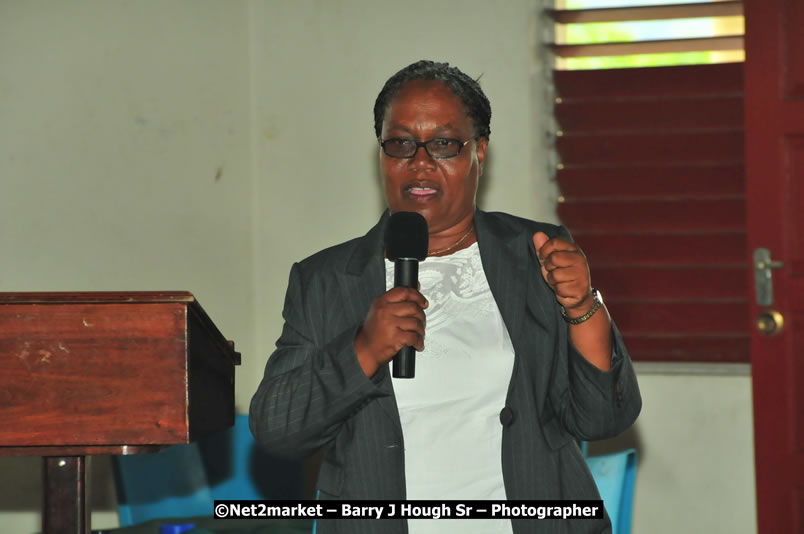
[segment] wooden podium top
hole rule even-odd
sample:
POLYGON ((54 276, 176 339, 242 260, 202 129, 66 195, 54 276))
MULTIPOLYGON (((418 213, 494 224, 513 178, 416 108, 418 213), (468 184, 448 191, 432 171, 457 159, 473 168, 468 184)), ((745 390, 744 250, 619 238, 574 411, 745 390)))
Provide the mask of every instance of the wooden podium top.
POLYGON ((155 303, 183 302, 188 303, 197 302, 192 293, 185 291, 129 291, 127 292, 11 292, 0 293, 0 305, 7 304, 53 304, 76 303, 123 303, 132 302, 155 303))
POLYGON ((46 455, 127 453, 149 448, 187 442, 234 424, 234 367, 241 359, 190 292, 161 292, 0 293, 0 455, 46 455))

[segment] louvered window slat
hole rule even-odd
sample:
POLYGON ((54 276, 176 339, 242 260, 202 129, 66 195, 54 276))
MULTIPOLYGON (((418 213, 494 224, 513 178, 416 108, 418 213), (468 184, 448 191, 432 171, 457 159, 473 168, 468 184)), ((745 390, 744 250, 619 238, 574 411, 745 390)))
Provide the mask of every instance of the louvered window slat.
POLYGON ((642 97, 669 97, 717 95, 743 95, 742 63, 725 63, 721 64, 683 66, 683 72, 677 67, 650 67, 648 73, 641 69, 582 70, 567 72, 558 70, 554 81, 557 94, 560 98, 571 99, 597 100, 617 98, 630 99, 642 97))
POLYGON ((677 97, 673 99, 661 98, 633 98, 625 100, 606 102, 605 107, 596 101, 570 101, 556 107, 555 111, 557 119, 564 129, 575 130, 582 128, 586 133, 603 132, 653 131, 657 129, 672 130, 728 129, 739 130, 743 125, 743 100, 738 94, 725 96, 677 97))
MULTIPOLYGON (((627 294, 631 298, 641 299, 698 298, 708 299, 739 298, 744 296, 747 291, 746 271, 741 265, 726 264, 694 265, 674 264, 668 261, 664 264, 632 265, 623 264, 627 259, 619 258, 617 263, 600 262, 593 249, 588 254, 594 261, 594 273, 595 284, 613 292, 615 297, 627 294)), ((584 251, 591 249, 585 235, 577 238, 584 243, 584 251)), ((632 330, 628 336, 641 334, 632 330)), ((669 336, 672 332, 661 332, 669 336)))
POLYGON ((561 172, 561 189, 565 198, 580 196, 584 198, 637 198, 654 195, 668 197, 681 196, 697 196, 738 195, 744 192, 744 168, 742 162, 724 163, 671 163, 634 164, 629 166, 621 165, 606 167, 589 163, 582 167, 563 168, 561 172))
POLYGON ((743 14, 742 1, 719 1, 708 3, 695 3, 653 6, 641 6, 571 10, 546 10, 546 15, 550 17, 557 22, 563 24, 602 22, 614 22, 644 20, 734 16, 743 14))
POLYGON ((743 50, 744 44, 742 36, 720 36, 714 37, 679 39, 668 39, 632 42, 613 42, 596 44, 552 45, 551 48, 554 54, 567 58, 597 56, 615 56, 635 54, 673 53, 682 52, 743 50))

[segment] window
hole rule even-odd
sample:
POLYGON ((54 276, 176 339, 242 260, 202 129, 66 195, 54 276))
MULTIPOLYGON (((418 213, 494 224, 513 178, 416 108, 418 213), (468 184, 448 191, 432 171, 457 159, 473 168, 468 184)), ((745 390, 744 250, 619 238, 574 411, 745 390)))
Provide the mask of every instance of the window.
POLYGON ((739 62, 744 60, 743 42, 744 24, 741 1, 730 1, 690 3, 690 0, 664 0, 648 5, 648 0, 609 0, 606 4, 614 7, 600 7, 601 0, 565 0, 556 2, 559 9, 547 12, 555 22, 555 42, 552 47, 556 57, 556 68, 561 70, 667 66, 672 65, 739 62))
MULTIPOLYGON (((554 84, 556 121, 555 142, 559 163, 555 172, 561 193, 557 214, 585 250, 592 267, 594 284, 601 289, 636 361, 672 361, 749 362, 748 285, 749 277, 745 235, 743 132, 742 2, 712 2, 671 6, 654 2, 651 6, 549 11, 556 25, 554 84)), ((568 7, 581 6, 582 0, 567 1, 568 7)))

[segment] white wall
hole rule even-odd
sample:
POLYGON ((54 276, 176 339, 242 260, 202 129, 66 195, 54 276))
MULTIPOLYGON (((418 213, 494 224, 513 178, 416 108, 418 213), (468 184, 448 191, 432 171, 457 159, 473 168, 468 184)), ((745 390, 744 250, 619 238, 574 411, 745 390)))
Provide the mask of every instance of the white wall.
POLYGON ((651 364, 640 364, 638 368, 638 378, 643 400, 643 410, 636 424, 624 434, 613 440, 590 444, 590 455, 597 455, 633 447, 637 449, 638 459, 633 525, 633 534, 721 533, 748 534, 757 532, 754 501, 755 481, 753 466, 753 444, 751 378, 742 368, 735 370, 727 365, 718 373, 716 365, 687 365, 657 373, 651 364))
MULTIPOLYGON (((3 0, 0 4, 0 246, 0 291, 159 290, 191 290, 221 330, 248 357, 255 353, 253 265, 251 191, 249 81, 247 7, 243 2, 139 0, 135 2, 108 0, 58 1, 3 0)), ((39 529, 40 461, 2 458, 0 462, 0 532, 31 532, 39 529)), ((95 485, 95 506, 110 511, 95 518, 95 527, 117 524, 112 495, 95 485)), ((100 479, 110 481, 107 459, 101 458, 93 463, 100 479)), ((247 402, 247 392, 238 393, 238 404, 247 402)))
MULTIPOLYGON (((554 185, 547 179, 548 155, 541 126, 548 115, 540 54, 533 44, 539 34, 539 0, 412 0, 403 4, 370 0, 137 0, 1 0, 0 5, 0 201, 0 291, 191 289, 225 335, 235 340, 244 360, 236 376, 238 410, 245 411, 282 324, 280 315, 290 264, 321 248, 364 233, 383 209, 376 169, 377 150, 373 136, 372 104, 384 80, 404 65, 423 57, 450 61, 481 80, 493 106, 491 142, 480 200, 483 208, 554 221, 554 185)), ((640 373, 645 408, 636 427, 613 445, 636 444, 640 453, 634 533, 754 533, 750 384, 748 376, 707 376, 640 373)), ((9 533, 39 530, 39 460, 0 458, 0 525, 9 533)), ((103 528, 117 524, 107 459, 95 460, 93 526, 103 528)))

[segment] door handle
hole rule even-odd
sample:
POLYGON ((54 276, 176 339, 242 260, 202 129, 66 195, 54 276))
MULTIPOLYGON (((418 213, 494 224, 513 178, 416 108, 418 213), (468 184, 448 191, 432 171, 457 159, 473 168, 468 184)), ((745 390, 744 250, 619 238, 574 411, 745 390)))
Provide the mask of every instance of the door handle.
POLYGON ((759 314, 756 320, 756 326, 759 332, 767 336, 774 336, 779 334, 783 330, 784 324, 784 318, 781 313, 775 310, 765 310, 759 314))
POLYGON ((782 268, 785 264, 781 261, 772 260, 769 249, 765 248, 758 248, 754 250, 753 258, 753 262, 755 278, 755 289, 757 305, 763 307, 768 307, 773 305, 773 291, 772 270, 782 268))

